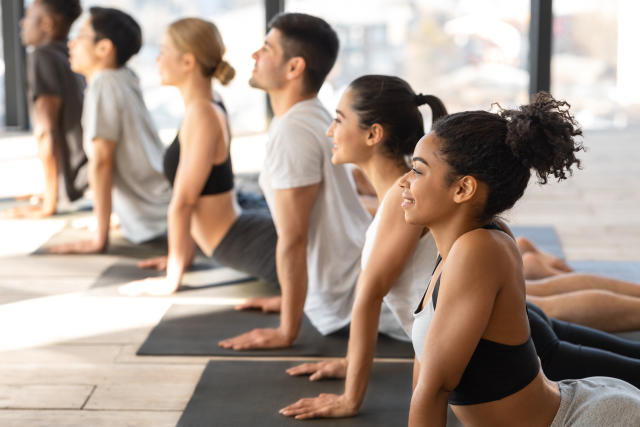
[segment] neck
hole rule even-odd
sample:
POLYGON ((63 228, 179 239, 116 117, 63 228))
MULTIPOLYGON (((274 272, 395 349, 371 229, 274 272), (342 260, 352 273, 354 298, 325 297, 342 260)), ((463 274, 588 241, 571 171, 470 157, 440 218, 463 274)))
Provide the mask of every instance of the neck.
POLYGON ((118 69, 114 61, 113 63, 109 62, 110 63, 103 63, 97 64, 87 71, 88 72, 83 73, 85 77, 88 81, 91 81, 94 76, 98 73, 105 70, 116 69, 118 69))
POLYGON ((181 93, 185 107, 186 107, 194 101, 204 99, 209 102, 213 99, 213 89, 211 80, 206 78, 203 76, 191 76, 183 82, 177 85, 176 85, 181 93))
POLYGON ((383 155, 372 155, 368 160, 357 164, 363 171, 371 183, 375 190, 379 201, 383 199, 386 194, 402 175, 408 171, 408 167, 398 162, 383 155))
POLYGON ((275 117, 280 117, 283 115, 296 104, 303 101, 315 98, 318 95, 314 93, 307 95, 302 94, 302 92, 291 87, 287 87, 282 89, 272 90, 268 92, 272 109, 275 117))
POLYGON ((468 212, 463 207, 456 212, 449 215, 442 221, 438 223, 430 224, 429 228, 433 236, 439 253, 443 259, 446 259, 452 247, 458 238, 469 231, 479 228, 484 224, 476 220, 473 215, 468 212))

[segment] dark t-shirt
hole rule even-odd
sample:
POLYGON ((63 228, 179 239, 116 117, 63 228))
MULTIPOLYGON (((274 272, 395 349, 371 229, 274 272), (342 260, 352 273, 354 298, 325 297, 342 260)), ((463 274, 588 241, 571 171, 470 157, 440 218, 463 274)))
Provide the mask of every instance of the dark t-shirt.
POLYGON ((58 201, 72 201, 81 197, 88 184, 87 175, 87 158, 83 150, 81 119, 82 114, 83 94, 85 83, 83 77, 73 72, 70 67, 68 50, 65 41, 54 41, 47 44, 35 47, 29 54, 27 58, 27 88, 29 105, 31 112, 38 97, 44 95, 52 95, 61 98, 61 109, 57 137, 55 138, 58 167, 58 201))

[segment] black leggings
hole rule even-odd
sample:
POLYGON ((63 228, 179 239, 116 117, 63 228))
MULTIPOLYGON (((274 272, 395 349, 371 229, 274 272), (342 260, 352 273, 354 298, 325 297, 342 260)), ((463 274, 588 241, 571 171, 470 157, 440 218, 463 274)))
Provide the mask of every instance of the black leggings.
POLYGON ((640 388, 640 342, 628 340, 594 329, 550 318, 536 305, 527 302, 527 312, 529 319, 532 337, 537 353, 541 360, 543 370, 546 376, 553 380, 578 379, 593 376, 606 376, 620 379, 640 388))

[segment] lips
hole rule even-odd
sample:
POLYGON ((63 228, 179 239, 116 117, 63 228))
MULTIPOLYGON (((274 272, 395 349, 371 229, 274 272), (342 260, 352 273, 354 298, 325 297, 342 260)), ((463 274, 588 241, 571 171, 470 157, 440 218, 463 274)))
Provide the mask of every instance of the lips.
POLYGON ((401 206, 403 208, 408 208, 414 205, 415 201, 409 192, 405 190, 402 193, 403 200, 401 206))

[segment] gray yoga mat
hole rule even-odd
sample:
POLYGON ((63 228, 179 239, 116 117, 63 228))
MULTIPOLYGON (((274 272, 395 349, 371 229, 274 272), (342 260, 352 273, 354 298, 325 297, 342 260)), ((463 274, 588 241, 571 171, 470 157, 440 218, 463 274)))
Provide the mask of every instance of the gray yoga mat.
MULTIPOLYGON (((308 319, 304 317, 299 336, 292 347, 281 349, 238 351, 221 348, 217 342, 257 328, 271 328, 279 326, 279 314, 265 314, 256 310, 244 311, 237 311, 230 307, 186 305, 177 304, 171 306, 159 323, 152 330, 138 351, 138 355, 244 356, 279 357, 342 357, 346 355, 348 340, 348 330, 344 329, 336 333, 326 336, 321 335, 312 325, 308 319)), ((413 358, 413 350, 410 343, 398 341, 379 334, 375 357, 384 358, 413 358)))
POLYGON ((559 257, 564 258, 564 254, 562 248, 560 240, 553 226, 512 226, 511 229, 516 237, 525 237, 532 241, 540 250, 547 252, 559 257))
MULTIPOLYGON (((301 422, 278 414, 278 410, 303 397, 311 397, 323 393, 342 393, 344 385, 343 381, 330 381, 311 382, 305 377, 291 377, 285 373, 285 369, 296 365, 296 362, 252 362, 236 361, 232 362, 212 361, 207 364, 193 395, 177 425, 181 427, 199 427, 214 426, 218 427, 255 426, 267 427, 276 426, 300 426, 301 422)), ((312 421, 312 425, 333 426, 366 427, 407 425, 411 391, 411 379, 412 365, 408 363, 375 363, 366 397, 359 415, 353 418, 316 420, 312 421)))
MULTIPOLYGON (((196 259, 192 265, 186 271, 184 282, 178 292, 242 283, 255 280, 251 275, 228 268, 222 267, 209 259, 196 259), (206 274, 206 281, 197 285, 188 283, 190 272, 202 272, 206 274)), ((93 284, 91 288, 98 288, 119 285, 135 280, 139 280, 151 277, 157 277, 164 276, 167 272, 149 269, 143 269, 137 266, 137 263, 122 260, 115 263, 103 271, 93 284)))
MULTIPOLYGON (((345 383, 341 380, 309 381, 306 376, 292 378, 284 371, 300 362, 211 361, 207 364, 193 395, 178 422, 177 427, 215 427, 257 426, 264 427, 312 425, 346 427, 382 427, 407 425, 411 393, 412 363, 374 363, 365 399, 358 415, 352 418, 307 420, 303 422, 279 414, 278 410, 304 397, 314 397, 321 393, 343 393, 345 383)), ((447 427, 457 427, 461 425, 449 409, 447 427)))

